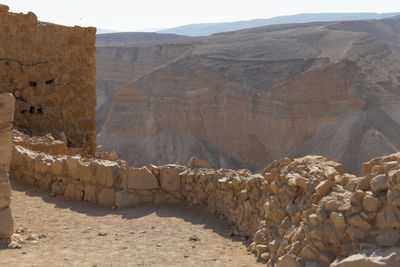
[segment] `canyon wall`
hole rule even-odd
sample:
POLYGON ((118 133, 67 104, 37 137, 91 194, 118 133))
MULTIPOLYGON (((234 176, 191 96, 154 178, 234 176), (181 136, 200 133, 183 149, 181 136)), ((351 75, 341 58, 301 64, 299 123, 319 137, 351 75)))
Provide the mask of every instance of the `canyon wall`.
POLYGON ((33 134, 43 135, 49 133, 66 140, 69 146, 82 148, 84 152, 94 153, 96 146, 95 126, 96 108, 96 84, 95 77, 96 73, 95 46, 95 28, 67 27, 38 21, 36 15, 30 12, 26 14, 16 14, 8 12, 8 7, 3 5, 0 8, 0 80, 1 78, 0 93, 7 92, 15 94, 16 101, 15 125, 33 134))
POLYGON ((128 84, 116 85, 108 115, 98 133, 97 142, 107 150, 116 150, 119 156, 133 166, 139 167, 150 164, 185 163, 193 156, 207 160, 215 168, 247 168, 253 171, 262 169, 268 162, 285 157, 299 157, 311 154, 323 155, 343 164, 347 172, 361 174, 361 163, 382 155, 394 153, 400 150, 400 76, 400 61, 398 41, 400 37, 400 19, 374 21, 339 22, 281 25, 250 29, 198 38, 188 38, 159 43, 135 45, 124 50, 117 47, 107 47, 107 57, 98 55, 98 69, 107 69, 107 75, 99 71, 98 76, 112 81, 113 77, 125 83, 129 77, 136 77, 136 71, 150 65, 162 49, 168 49, 172 44, 192 47, 186 53, 161 65, 128 84), (143 51, 142 57, 144 61, 129 60, 128 54, 134 55, 134 50, 143 51), (113 63, 123 55, 119 66, 113 63))
POLYGON ((9 171, 12 153, 12 138, 11 131, 14 114, 15 99, 12 95, 3 93, 4 94, 0 94, 0 238, 8 238, 13 232, 13 222, 9 205, 11 200, 11 187, 9 181, 9 171))

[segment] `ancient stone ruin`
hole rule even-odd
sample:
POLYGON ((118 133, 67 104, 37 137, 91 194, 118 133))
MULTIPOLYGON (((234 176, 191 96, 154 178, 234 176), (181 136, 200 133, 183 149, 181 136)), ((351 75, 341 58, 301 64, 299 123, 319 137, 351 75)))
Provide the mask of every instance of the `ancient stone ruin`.
POLYGON ((34 135, 52 134, 60 139, 65 139, 69 146, 82 149, 86 153, 94 153, 96 140, 95 134, 96 98, 95 93, 96 87, 95 74, 95 28, 67 27, 38 21, 36 15, 32 13, 24 14, 15 14, 7 12, 9 7, 2 6, 0 13, 0 75, 1 79, 0 93, 8 92, 14 94, 16 99, 15 125, 34 135))
POLYGON ((7 174, 12 153, 10 177, 20 179, 58 195, 63 195, 78 201, 84 201, 111 208, 128 208, 144 203, 183 203, 204 208, 222 216, 236 226, 240 235, 250 237, 253 241, 249 248, 256 256, 270 265, 285 266, 359 266, 366 263, 393 266, 400 261, 400 153, 374 159, 363 165, 363 177, 344 173, 342 165, 319 156, 309 156, 297 159, 286 158, 269 164, 262 173, 254 174, 247 170, 211 169, 206 162, 193 158, 186 166, 173 164, 133 168, 112 153, 103 153, 100 148, 95 156, 94 126, 95 92, 93 81, 95 64, 93 56, 95 32, 92 28, 70 28, 38 22, 33 14, 19 15, 8 13, 6 7, 0 6, 0 29, 8 36, 0 44, 2 74, 7 82, 2 91, 12 92, 16 97, 15 128, 13 132, 14 144, 11 149, 11 122, 14 109, 14 98, 9 94, 1 94, 0 102, 0 237, 9 237, 13 232, 11 214, 8 207, 10 203, 10 187, 7 174), (54 43, 53 49, 40 48, 41 54, 34 49, 26 48, 27 43, 37 43, 37 48, 44 39, 54 43), (376 258, 381 253, 387 256, 376 258))

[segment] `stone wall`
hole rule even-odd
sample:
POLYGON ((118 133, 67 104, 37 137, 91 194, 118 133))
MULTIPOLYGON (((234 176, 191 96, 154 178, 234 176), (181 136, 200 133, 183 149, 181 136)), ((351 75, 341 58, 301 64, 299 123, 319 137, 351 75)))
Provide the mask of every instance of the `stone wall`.
POLYGON ((400 230, 400 154, 372 160, 364 165, 365 176, 359 177, 344 173, 342 165, 319 156, 309 156, 298 159, 283 159, 272 163, 260 174, 253 174, 247 170, 209 169, 206 163, 194 160, 186 166, 172 164, 139 168, 131 168, 123 161, 117 160, 86 159, 79 156, 56 156, 40 152, 36 152, 20 146, 14 146, 11 174, 52 192, 80 201, 95 203, 108 207, 127 208, 143 203, 177 203, 182 202, 202 207, 223 216, 237 227, 237 234, 252 237, 254 242, 249 247, 262 260, 278 263, 278 266, 286 266, 284 262, 291 262, 297 266, 314 264, 318 266, 338 261, 357 252, 362 248, 383 249, 387 247, 399 246, 400 230))
POLYGON ((0 77, 1 81, 0 92, 9 92, 14 94, 16 98, 15 124, 34 135, 51 133, 56 136, 67 141, 69 146, 84 148, 85 152, 94 153, 95 149, 96 84, 95 77, 96 73, 95 62, 95 28, 67 27, 38 21, 36 15, 30 12, 26 14, 16 14, 8 12, 8 6, 0 5, 0 77))
POLYGON ((0 238, 8 238, 13 232, 13 222, 11 214, 11 210, 9 206, 10 205, 11 189, 9 181, 9 167, 11 159, 12 153, 11 122, 13 121, 15 100, 11 94, 0 94, 0 238))

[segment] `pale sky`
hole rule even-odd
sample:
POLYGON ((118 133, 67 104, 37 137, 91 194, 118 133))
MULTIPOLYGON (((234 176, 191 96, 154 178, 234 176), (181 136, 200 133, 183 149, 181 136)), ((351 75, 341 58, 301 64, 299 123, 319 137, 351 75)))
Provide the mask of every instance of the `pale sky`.
POLYGON ((271 0, 201 0, 197 1, 185 0, 97 0, 0 0, 0 3, 8 5, 11 11, 15 13, 33 11, 41 21, 46 21, 71 26, 75 25, 86 26, 92 26, 119 31, 135 31, 153 28, 167 28, 196 23, 221 22, 267 18, 284 15, 292 15, 302 13, 325 13, 348 12, 368 12, 385 13, 400 12, 400 0, 271 0))

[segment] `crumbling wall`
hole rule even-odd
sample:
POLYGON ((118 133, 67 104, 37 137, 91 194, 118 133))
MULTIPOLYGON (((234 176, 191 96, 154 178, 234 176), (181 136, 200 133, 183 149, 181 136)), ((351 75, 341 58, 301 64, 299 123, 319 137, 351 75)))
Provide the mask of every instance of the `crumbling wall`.
POLYGON ((8 12, 8 6, 0 5, 0 93, 5 92, 13 93, 16 98, 15 124, 34 135, 42 135, 50 133, 59 138, 66 140, 69 146, 84 148, 85 152, 94 154, 95 150, 96 83, 95 78, 96 73, 95 64, 95 28, 67 27, 38 21, 36 15, 30 12, 26 14, 16 14, 8 12))
POLYGON ((237 226, 237 234, 251 236, 254 242, 249 247, 260 259, 283 266, 324 266, 336 261, 335 266, 341 266, 339 261, 367 247, 376 251, 390 247, 399 247, 400 235, 400 154, 372 160, 364 165, 365 176, 359 177, 344 173, 342 165, 319 156, 309 156, 298 159, 283 159, 272 163, 260 174, 253 174, 247 170, 212 170, 204 163, 193 161, 187 166, 171 164, 146 168, 130 168, 124 161, 116 160, 86 159, 79 156, 56 156, 30 150, 16 145, 13 151, 12 174, 27 181, 32 184, 79 201, 95 203, 108 207, 125 208, 144 203, 177 203, 182 202, 205 208, 222 216, 237 226))
POLYGON ((13 121, 15 100, 11 94, 0 94, 0 238, 8 238, 13 232, 13 222, 11 214, 11 210, 9 206, 10 205, 11 189, 9 181, 9 170, 12 153, 11 122, 13 121))

